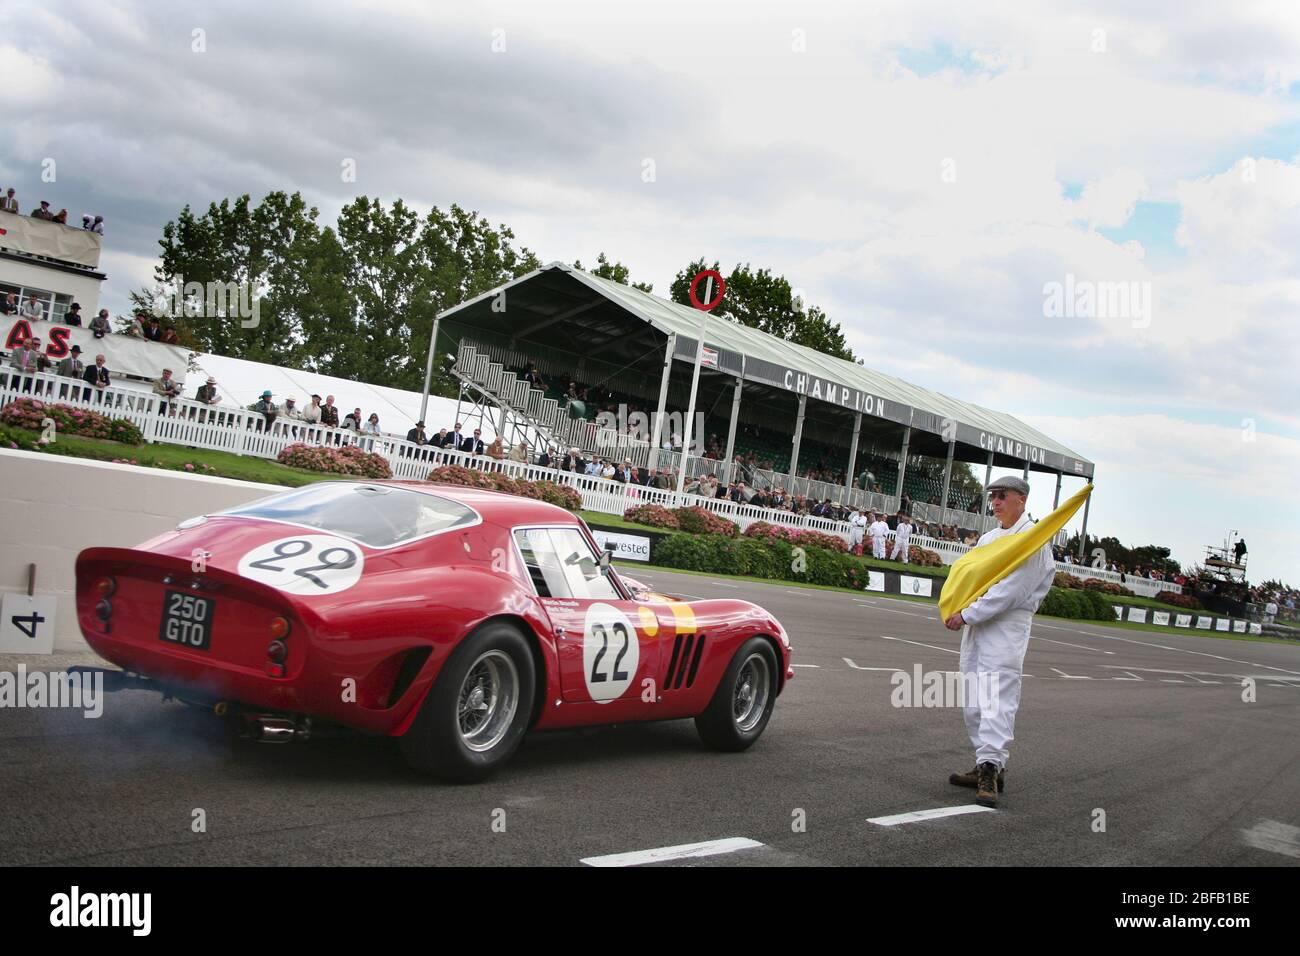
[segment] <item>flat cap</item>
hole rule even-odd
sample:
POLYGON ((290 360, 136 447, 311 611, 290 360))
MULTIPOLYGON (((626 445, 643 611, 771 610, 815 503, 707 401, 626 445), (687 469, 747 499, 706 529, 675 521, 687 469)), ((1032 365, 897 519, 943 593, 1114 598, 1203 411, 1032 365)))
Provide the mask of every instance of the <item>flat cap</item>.
POLYGON ((1027 497, 1030 490, 1028 483, 1016 476, 1004 476, 995 480, 989 484, 986 490, 991 491, 1002 489, 1003 490, 1013 491, 1027 497))

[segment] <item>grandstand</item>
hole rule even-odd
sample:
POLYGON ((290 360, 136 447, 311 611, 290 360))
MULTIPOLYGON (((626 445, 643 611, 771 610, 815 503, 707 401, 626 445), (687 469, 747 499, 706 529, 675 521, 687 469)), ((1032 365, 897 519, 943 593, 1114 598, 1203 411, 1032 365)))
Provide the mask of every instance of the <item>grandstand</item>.
MULTIPOLYGON (((764 466, 747 472, 751 483, 873 510, 897 511, 903 491, 914 501, 912 513, 924 520, 965 527, 987 528, 985 517, 966 510, 983 504, 949 494, 952 462, 983 465, 986 486, 994 466, 1054 475, 1058 502, 1064 476, 1095 480, 1095 464, 1012 416, 951 397, 722 319, 708 320, 696 409, 705 416, 701 444, 718 435, 717 445, 684 461, 688 477, 712 471, 727 480, 737 454, 753 454, 764 466), (856 481, 867 470, 874 475, 873 489, 863 489, 856 481), (817 477, 804 475, 811 464, 817 477)), ((687 409, 700 317, 699 311, 557 262, 542 267, 440 314, 435 327, 439 350, 455 354, 454 372, 474 399, 503 409, 502 418, 521 422, 556 447, 574 445, 588 453, 628 457, 638 466, 682 468, 682 453, 662 449, 668 430, 640 439, 594 421, 596 409, 618 406, 658 417, 687 409), (544 391, 522 380, 519 375, 532 364, 548 385, 544 391), (570 381, 589 391, 580 405, 568 400, 570 381)))

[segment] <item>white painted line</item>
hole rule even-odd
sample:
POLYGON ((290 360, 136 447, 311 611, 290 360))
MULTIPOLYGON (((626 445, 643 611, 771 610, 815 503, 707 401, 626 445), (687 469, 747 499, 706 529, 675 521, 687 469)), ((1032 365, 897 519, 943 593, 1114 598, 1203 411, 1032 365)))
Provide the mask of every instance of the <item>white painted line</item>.
POLYGON ((1167 679, 1161 679, 1161 682, 1175 683, 1182 684, 1187 683, 1183 680, 1167 679))
POLYGON ((896 672, 900 671, 900 668, 894 667, 870 667, 857 665, 853 660, 846 657, 842 659, 850 668, 867 671, 896 672))
POLYGON ((1182 648, 1175 648, 1162 645, 1158 645, 1143 641, 1119 637, 1114 635, 1075 630, 1075 633, 1100 639, 1111 640, 1168 650, 1192 655, 1208 657, 1217 660, 1233 663, 1244 664, 1269 670, 1279 671, 1284 674, 1290 674, 1300 677, 1300 672, 1292 671, 1285 668, 1259 663, 1230 658, 1219 655, 1182 648))
POLYGON ((910 612, 881 607, 876 607, 873 609, 892 613, 901 614, 906 616, 919 617, 925 617, 926 615, 915 614, 910 612))
POLYGON ((1276 821, 1264 819, 1250 829, 1241 831, 1244 841, 1248 846, 1294 858, 1300 859, 1300 828, 1276 821))
POLYGON ((764 844, 745 838, 728 838, 712 841, 584 858, 579 862, 594 867, 626 867, 658 862, 719 855, 762 846, 764 844))
POLYGON ((1088 650, 1100 653, 1113 655, 1115 652, 1111 651, 1107 651, 1097 648, 1044 638, 1034 636, 1030 635, 1032 640, 1037 640, 1069 647, 1088 650))
POLYGON ((929 648, 949 653, 960 654, 960 651, 928 644, 902 639, 881 635, 881 639, 906 643, 929 648))
POLYGON ((803 668, 813 668, 815 669, 820 667, 820 665, 806 664, 793 664, 792 667, 803 668))
POLYGON ((740 586, 717 581, 711 581, 708 583, 718 586, 734 589, 740 589, 740 586))
POLYGON ((1124 671, 1124 673, 1129 674, 1129 677, 1124 678, 1120 677, 1111 678, 1114 680, 1143 682, 1143 678, 1134 674, 1130 671, 1124 671))
POLYGON ((872 818, 868 818, 867 822, 882 826, 891 826, 952 816, 984 812, 996 812, 991 808, 973 804, 968 805, 952 806, 872 818))
POLYGON ((1054 667, 1049 668, 1054 671, 1063 678, 1068 679, 1082 679, 1089 680, 1093 678, 1087 676, 1069 675, 1059 669, 1054 667))

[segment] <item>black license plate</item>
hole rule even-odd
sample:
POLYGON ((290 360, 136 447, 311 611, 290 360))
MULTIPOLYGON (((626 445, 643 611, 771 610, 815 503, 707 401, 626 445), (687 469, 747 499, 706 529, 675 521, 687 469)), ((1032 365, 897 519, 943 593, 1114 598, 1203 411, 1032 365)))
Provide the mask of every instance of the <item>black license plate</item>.
POLYGON ((165 594, 164 607, 160 629, 160 640, 184 647, 205 651, 210 649, 211 630, 215 609, 215 600, 195 594, 168 590, 165 594))

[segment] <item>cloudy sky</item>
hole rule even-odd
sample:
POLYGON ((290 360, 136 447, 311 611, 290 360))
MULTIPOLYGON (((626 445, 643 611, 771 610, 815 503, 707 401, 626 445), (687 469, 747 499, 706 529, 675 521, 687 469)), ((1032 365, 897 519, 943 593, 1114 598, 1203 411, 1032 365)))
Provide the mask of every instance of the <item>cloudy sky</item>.
MULTIPOLYGON (((1235 528, 1249 540, 1253 576, 1300 582, 1300 511, 1294 501, 1300 449, 1300 5, 1280 2, 940 3, 510 3, 8 2, 0 10, 0 181, 16 186, 25 211, 38 200, 107 217, 103 306, 123 310, 130 290, 150 282, 159 228, 184 205, 275 189, 301 190, 328 220, 358 192, 424 208, 456 202, 507 224, 546 261, 613 255, 665 294, 673 273, 695 256, 773 267, 846 327, 852 347, 875 368, 1017 415, 1098 463, 1090 529, 1134 544, 1164 542, 1186 563, 1235 528), (1119 315, 1048 307, 1053 282, 1077 291, 1119 282, 1138 293, 1119 315), (56 160, 57 181, 41 182, 42 161, 56 160)), ((1049 511, 1052 479, 1041 475, 1030 510, 1049 511)))

